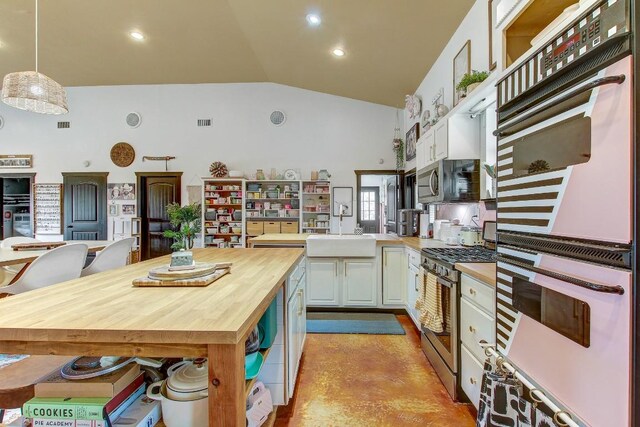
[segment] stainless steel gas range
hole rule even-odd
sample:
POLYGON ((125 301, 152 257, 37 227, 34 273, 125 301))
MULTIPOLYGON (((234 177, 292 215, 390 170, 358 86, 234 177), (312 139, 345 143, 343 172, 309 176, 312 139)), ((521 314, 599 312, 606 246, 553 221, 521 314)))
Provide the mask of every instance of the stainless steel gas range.
POLYGON ((421 268, 427 282, 427 290, 439 298, 441 310, 442 325, 430 328, 424 325, 422 327, 421 342, 423 351, 431 363, 442 382, 453 399, 458 400, 458 387, 457 374, 459 370, 458 354, 460 350, 459 333, 460 272, 455 268, 455 263, 472 263, 495 262, 496 258, 495 248, 496 223, 487 221, 483 228, 484 247, 426 248, 422 250, 422 259, 421 268), (438 289, 428 289, 434 286, 438 289))

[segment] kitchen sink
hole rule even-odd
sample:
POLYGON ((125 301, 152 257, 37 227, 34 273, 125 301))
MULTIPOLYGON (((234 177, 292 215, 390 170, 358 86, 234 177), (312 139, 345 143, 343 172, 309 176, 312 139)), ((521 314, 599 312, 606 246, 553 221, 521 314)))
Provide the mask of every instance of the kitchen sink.
POLYGON ((307 238, 306 243, 307 257, 376 257, 376 240, 374 236, 370 235, 342 235, 324 234, 322 235, 312 235, 307 238))

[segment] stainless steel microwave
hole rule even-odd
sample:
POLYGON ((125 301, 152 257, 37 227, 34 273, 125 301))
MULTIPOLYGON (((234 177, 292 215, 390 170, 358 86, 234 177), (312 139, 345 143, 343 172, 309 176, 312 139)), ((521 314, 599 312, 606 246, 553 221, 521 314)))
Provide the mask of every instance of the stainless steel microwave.
POLYGON ((424 204, 431 203, 476 202, 480 200, 480 161, 476 159, 462 160, 451 160, 445 159, 432 164, 417 172, 418 201, 424 204))

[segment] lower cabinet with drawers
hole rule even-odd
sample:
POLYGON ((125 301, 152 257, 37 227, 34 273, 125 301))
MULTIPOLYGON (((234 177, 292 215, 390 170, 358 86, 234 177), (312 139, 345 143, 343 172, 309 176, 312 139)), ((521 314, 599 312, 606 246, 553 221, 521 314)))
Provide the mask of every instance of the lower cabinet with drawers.
POLYGON ((478 344, 482 340, 491 343, 495 343, 495 288, 464 273, 461 280, 460 319, 461 354, 461 372, 460 377, 461 387, 474 406, 478 408, 483 372, 483 366, 485 358, 484 349, 478 344))

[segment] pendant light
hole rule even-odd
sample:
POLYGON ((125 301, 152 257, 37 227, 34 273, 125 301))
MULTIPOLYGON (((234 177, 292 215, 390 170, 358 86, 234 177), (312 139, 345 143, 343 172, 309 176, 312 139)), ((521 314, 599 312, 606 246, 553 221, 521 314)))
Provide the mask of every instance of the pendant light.
POLYGON ((27 71, 10 73, 5 76, 3 80, 2 93, 2 101, 6 104, 19 109, 45 114, 64 114, 68 112, 68 108, 65 90, 60 84, 45 75, 38 72, 38 0, 35 0, 35 71, 27 71))

